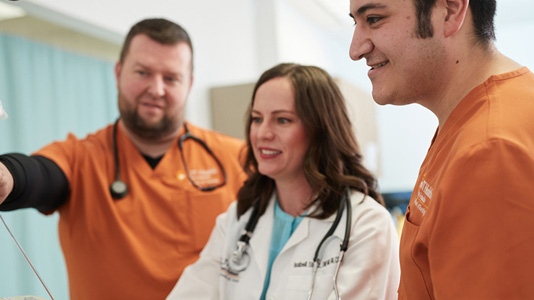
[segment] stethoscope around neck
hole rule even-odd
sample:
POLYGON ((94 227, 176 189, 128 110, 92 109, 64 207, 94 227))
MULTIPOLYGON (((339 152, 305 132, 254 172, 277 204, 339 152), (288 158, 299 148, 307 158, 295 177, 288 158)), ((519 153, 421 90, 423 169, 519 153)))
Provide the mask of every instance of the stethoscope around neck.
MULTIPOLYGON (((207 145, 204 141, 195 136, 188 131, 187 123, 183 122, 185 132, 178 140, 178 144, 183 164, 188 178, 192 185, 199 190, 205 192, 212 191, 225 185, 227 181, 227 174, 221 162, 207 145), (196 184, 189 171, 185 158, 183 148, 183 144, 187 139, 191 139, 201 145, 204 149, 214 160, 217 164, 223 176, 222 182, 217 185, 209 186, 200 186, 196 184)), ((120 171, 118 155, 117 136, 118 119, 114 124, 113 131, 113 147, 115 167, 115 181, 111 184, 109 189, 113 199, 118 200, 124 198, 128 192, 128 188, 125 182, 120 179, 120 171)))
MULTIPOLYGON (((308 293, 308 300, 312 299, 317 271, 321 263, 320 253, 323 245, 333 234, 340 222, 343 211, 347 207, 346 217, 346 221, 344 238, 340 243, 340 250, 333 279, 333 286, 336 299, 341 299, 337 285, 337 280, 339 269, 345 253, 348 247, 350 237, 352 213, 352 207, 350 201, 350 189, 346 188, 346 195, 340 198, 339 208, 333 223, 318 245, 314 254, 312 270, 312 280, 311 287, 308 293)), ((259 205, 255 204, 243 233, 237 242, 236 250, 232 253, 232 257, 228 261, 228 271, 234 274, 238 274, 246 269, 250 262, 250 256, 248 253, 249 243, 259 219, 259 205)))

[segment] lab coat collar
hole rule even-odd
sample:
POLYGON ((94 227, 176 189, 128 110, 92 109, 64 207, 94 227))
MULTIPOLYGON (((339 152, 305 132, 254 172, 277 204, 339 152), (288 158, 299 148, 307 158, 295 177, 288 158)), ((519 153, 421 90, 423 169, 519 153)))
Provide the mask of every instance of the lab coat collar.
MULTIPOLYGON (((250 247, 255 254, 253 256, 262 274, 266 273, 273 227, 274 217, 274 206, 276 199, 276 192, 273 192, 265 211, 258 221, 253 236, 250 241, 250 247)), ((282 249, 279 255, 286 251, 292 247, 299 244, 309 236, 310 218, 305 217, 301 222, 282 249)), ((335 216, 319 221, 332 223, 336 216, 335 216)), ((310 209, 312 212, 316 207, 316 203, 310 209)))
MULTIPOLYGON (((250 247, 255 254, 253 256, 262 274, 266 274, 273 226, 274 218, 274 206, 276 199, 276 192, 273 192, 265 212, 258 221, 253 236, 250 241, 250 247)), ((280 255, 288 249, 300 243, 309 236, 309 226, 310 218, 305 217, 296 229, 279 254, 280 255)))

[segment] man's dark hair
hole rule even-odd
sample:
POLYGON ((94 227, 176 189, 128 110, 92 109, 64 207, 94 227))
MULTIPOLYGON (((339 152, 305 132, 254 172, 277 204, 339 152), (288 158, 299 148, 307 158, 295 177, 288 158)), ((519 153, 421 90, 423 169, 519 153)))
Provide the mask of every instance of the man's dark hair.
MULTIPOLYGON (((490 41, 496 40, 495 39, 494 17, 496 12, 496 0, 469 0, 469 6, 472 13, 475 38, 480 43, 484 45, 488 45, 490 41)), ((414 0, 416 11, 416 15, 418 20, 417 33, 421 38, 433 37, 433 28, 431 22, 431 18, 432 10, 436 4, 436 0, 414 0)))
POLYGON ((186 30, 176 23, 160 18, 155 18, 153 19, 146 19, 139 22, 132 26, 125 39, 120 55, 120 62, 123 62, 128 52, 132 40, 136 35, 143 34, 147 35, 148 37, 157 42, 166 45, 174 45, 181 42, 186 43, 191 49, 191 54, 193 54, 193 49, 191 40, 186 30))

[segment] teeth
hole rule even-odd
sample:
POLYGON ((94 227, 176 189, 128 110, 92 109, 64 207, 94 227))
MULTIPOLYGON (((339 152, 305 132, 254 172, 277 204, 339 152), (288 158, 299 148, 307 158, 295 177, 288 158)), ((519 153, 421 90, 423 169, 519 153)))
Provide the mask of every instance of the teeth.
POLYGON ((262 151, 261 149, 262 154, 269 155, 274 155, 280 153, 280 151, 271 150, 267 150, 263 149, 262 151))
POLYGON ((371 67, 374 69, 381 67, 387 64, 387 61, 373 66, 371 67))

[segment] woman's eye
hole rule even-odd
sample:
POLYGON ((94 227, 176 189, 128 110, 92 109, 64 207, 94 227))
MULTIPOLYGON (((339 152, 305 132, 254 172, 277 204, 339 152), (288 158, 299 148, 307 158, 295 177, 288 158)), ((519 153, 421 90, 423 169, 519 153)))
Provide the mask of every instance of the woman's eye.
POLYGON ((260 123, 261 122, 261 118, 259 117, 252 117, 252 123, 260 123))
POLYGON ((290 120, 286 118, 279 118, 278 121, 280 124, 285 124, 290 122, 290 120))

